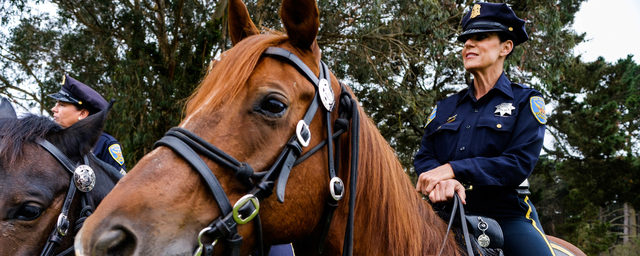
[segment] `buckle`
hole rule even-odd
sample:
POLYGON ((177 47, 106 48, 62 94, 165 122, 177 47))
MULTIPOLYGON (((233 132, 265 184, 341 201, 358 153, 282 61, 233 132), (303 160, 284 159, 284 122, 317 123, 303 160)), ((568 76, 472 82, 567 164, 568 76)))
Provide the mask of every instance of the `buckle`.
POLYGON ((258 214, 259 210, 259 201, 255 195, 251 194, 247 194, 239 199, 235 204, 232 210, 232 216, 236 223, 241 224, 245 224, 249 222, 258 214), (240 209, 244 207, 249 202, 253 204, 254 209, 253 212, 246 217, 243 217, 240 213, 240 209))
MULTIPOLYGON (((202 242, 202 236, 206 233, 213 229, 214 228, 207 226, 209 227, 206 227, 200 231, 197 240, 198 238, 198 247, 193 256, 200 256, 202 255, 204 246, 202 242)), ((214 248, 218 241, 218 238, 211 243, 212 248, 213 246, 214 248)))
POLYGON ((67 217, 64 213, 61 213, 58 218, 57 221, 56 228, 58 232, 61 236, 66 236, 67 233, 70 225, 67 217))
POLYGON ((296 128, 296 135, 299 142, 303 147, 307 147, 309 145, 311 136, 311 131, 310 133, 309 127, 305 122, 304 120, 300 120, 297 125, 296 128))
POLYGON ((331 196, 334 200, 338 201, 342 199, 344 195, 344 184, 342 180, 338 177, 334 177, 330 180, 329 185, 329 187, 331 196))

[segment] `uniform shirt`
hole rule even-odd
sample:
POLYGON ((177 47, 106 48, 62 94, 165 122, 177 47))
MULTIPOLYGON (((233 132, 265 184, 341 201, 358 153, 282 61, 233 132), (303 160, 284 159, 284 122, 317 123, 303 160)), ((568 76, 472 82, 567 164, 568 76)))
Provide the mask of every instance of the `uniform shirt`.
POLYGON ((126 170, 126 166, 125 165, 121 147, 119 143, 115 138, 108 134, 103 132, 100 137, 98 141, 92 150, 96 157, 110 165, 114 166, 120 173, 125 174, 126 170))
POLYGON ((472 84, 468 88, 439 102, 429 118, 419 150, 414 160, 415 169, 418 175, 449 162, 454 172, 455 178, 462 183, 472 185, 473 189, 467 192, 467 210, 472 213, 483 214, 490 216, 521 215, 527 208, 523 200, 514 189, 532 173, 542 147, 546 120, 544 113, 544 103, 538 91, 516 83, 511 83, 503 73, 490 91, 479 100, 475 98, 472 84))

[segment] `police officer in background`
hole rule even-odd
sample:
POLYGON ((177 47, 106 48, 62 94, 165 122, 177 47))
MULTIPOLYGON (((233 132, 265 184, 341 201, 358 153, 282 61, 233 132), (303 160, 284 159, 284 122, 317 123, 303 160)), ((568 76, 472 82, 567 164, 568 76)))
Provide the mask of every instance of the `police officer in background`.
POLYGON ((462 32, 457 39, 463 43, 462 56, 465 69, 474 76, 467 88, 437 103, 428 119, 420 149, 413 162, 418 176, 416 190, 428 197, 432 203, 447 202, 457 193, 470 214, 487 216, 496 219, 502 227, 504 238, 504 255, 554 255, 538 219, 537 213, 526 193, 518 193, 519 185, 529 177, 540 154, 547 120, 544 110, 545 103, 540 92, 521 84, 510 82, 504 71, 504 61, 515 47, 529 39, 524 27, 525 22, 516 16, 512 9, 505 4, 487 3, 476 3, 462 19, 462 32))
MULTIPOLYGON (((47 95, 57 101, 55 105, 52 109, 54 121, 64 128, 68 128, 80 120, 107 108, 109 104, 100 94, 88 86, 67 75, 63 77, 62 87, 60 91, 56 93, 47 95)), ((99 159, 113 166, 123 174, 127 173, 120 144, 115 138, 103 131, 92 151, 99 159)))

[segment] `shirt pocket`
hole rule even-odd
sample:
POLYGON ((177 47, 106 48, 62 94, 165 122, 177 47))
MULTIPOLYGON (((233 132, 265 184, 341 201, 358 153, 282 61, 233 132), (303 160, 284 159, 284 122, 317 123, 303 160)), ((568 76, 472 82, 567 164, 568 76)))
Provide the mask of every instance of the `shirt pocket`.
POLYGON ((458 143, 459 134, 458 134, 460 126, 462 122, 460 120, 456 120, 456 121, 434 125, 433 129, 427 136, 433 141, 435 148, 434 153, 439 162, 447 162, 453 159, 455 151, 456 146, 458 143))
POLYGON ((479 155, 499 155, 504 151, 511 140, 511 135, 515 126, 515 116, 503 117, 494 116, 490 117, 480 117, 477 124, 477 129, 475 137, 478 144, 474 144, 482 149, 476 152, 483 152, 479 155))

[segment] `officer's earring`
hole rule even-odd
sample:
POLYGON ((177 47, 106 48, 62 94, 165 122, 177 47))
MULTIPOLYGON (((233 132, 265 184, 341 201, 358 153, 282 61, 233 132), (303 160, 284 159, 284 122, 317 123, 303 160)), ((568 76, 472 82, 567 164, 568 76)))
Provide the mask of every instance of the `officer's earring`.
POLYGON ((78 121, 82 120, 82 118, 80 117, 78 117, 78 121))

